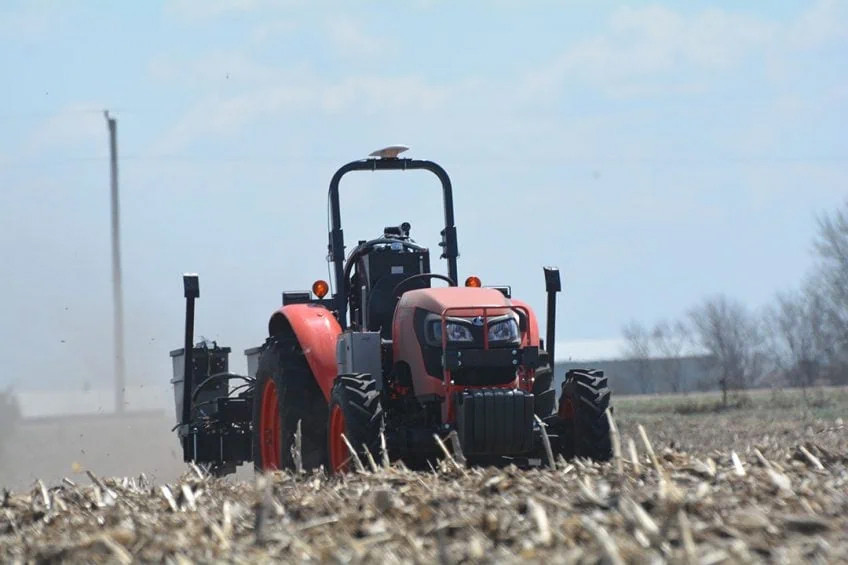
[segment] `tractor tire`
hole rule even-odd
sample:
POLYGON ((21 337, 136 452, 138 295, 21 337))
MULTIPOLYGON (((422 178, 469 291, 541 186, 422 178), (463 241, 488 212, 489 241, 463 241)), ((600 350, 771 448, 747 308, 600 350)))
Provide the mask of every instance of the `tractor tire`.
POLYGON ((375 379, 369 374, 338 375, 333 387, 331 397, 327 438, 327 448, 330 470, 334 473, 343 473, 354 468, 348 447, 341 435, 343 434, 356 451, 362 464, 368 469, 367 451, 377 462, 382 458, 380 435, 383 425, 383 410, 381 404, 380 393, 377 388, 375 379))
POLYGON ((297 469, 292 449, 295 445, 298 422, 301 426, 301 456, 303 469, 310 470, 326 464, 326 446, 327 404, 295 337, 274 337, 269 338, 260 357, 256 376, 253 411, 253 450, 255 471, 260 472, 297 469))
POLYGON ((569 370, 562 387, 558 415, 563 433, 561 444, 565 456, 588 458, 597 461, 606 461, 612 458, 612 447, 609 422, 606 412, 610 405, 610 392, 607 379, 601 370, 580 370, 569 370))
POLYGON ((536 370, 534 383, 532 391, 534 395, 534 412, 540 419, 544 420, 554 413, 556 406, 556 391, 553 385, 553 373, 549 364, 539 366, 536 370))

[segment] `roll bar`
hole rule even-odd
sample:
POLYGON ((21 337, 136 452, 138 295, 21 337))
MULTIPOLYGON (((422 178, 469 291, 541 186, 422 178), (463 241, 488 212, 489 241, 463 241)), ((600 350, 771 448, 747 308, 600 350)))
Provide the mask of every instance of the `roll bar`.
POLYGON ((347 307, 349 299, 344 281, 344 238, 341 226, 341 217, 339 197, 339 184, 344 174, 354 171, 401 170, 427 170, 437 176, 441 183, 443 191, 445 226, 441 233, 443 241, 439 244, 443 249, 441 257, 447 260, 449 277, 454 280, 458 280, 457 267, 458 248, 454 215, 451 180, 445 170, 433 161, 401 158, 381 158, 353 161, 339 168, 332 177, 329 188, 329 200, 331 211, 331 228, 328 248, 330 260, 334 263, 335 286, 336 292, 333 298, 335 303, 339 323, 343 329, 347 327, 347 307))

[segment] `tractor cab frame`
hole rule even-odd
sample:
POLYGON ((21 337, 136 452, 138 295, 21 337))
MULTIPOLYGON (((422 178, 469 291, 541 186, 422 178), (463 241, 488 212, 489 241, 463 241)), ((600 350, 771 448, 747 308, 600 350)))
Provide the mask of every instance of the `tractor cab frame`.
MULTIPOLYGON (((384 157, 353 161, 339 168, 332 177, 329 188, 329 202, 331 213, 331 228, 328 247, 329 256, 334 266, 335 287, 336 291, 332 299, 336 316, 342 329, 347 329, 348 325, 347 311, 351 298, 351 290, 348 280, 352 265, 350 263, 364 254, 356 251, 361 249, 365 251, 380 243, 400 245, 421 252, 425 250, 419 246, 413 246, 402 239, 403 229, 396 240, 388 233, 386 238, 360 244, 346 264, 344 233, 341 224, 341 216, 339 191, 342 178, 347 174, 354 171, 411 170, 425 170, 434 174, 442 185, 445 227, 441 232, 442 240, 440 244, 442 248, 441 258, 447 261, 448 276, 455 286, 458 279, 457 260, 459 255, 455 222, 452 187, 449 176, 441 166, 431 161, 392 157, 384 157)), ((427 258, 426 271, 423 267, 418 274, 429 274, 429 258, 427 258)))

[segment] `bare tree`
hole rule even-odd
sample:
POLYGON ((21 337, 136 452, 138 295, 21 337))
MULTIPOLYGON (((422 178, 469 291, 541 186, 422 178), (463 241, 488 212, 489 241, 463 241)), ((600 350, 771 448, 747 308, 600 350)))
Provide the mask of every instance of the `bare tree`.
POLYGON ((820 375, 827 348, 828 339, 825 326, 826 311, 823 296, 815 285, 815 281, 810 281, 802 292, 778 294, 775 305, 766 313, 766 320, 770 335, 770 347, 771 357, 775 364, 787 378, 791 385, 801 387, 806 400, 806 389, 814 384, 820 375))
POLYGON ((705 300, 689 313, 695 340, 711 357, 711 363, 717 371, 719 385, 722 392, 722 402, 726 407, 728 390, 743 388, 752 383, 761 375, 763 367, 762 336, 758 321, 743 305, 722 295, 705 300))
POLYGON ((832 382, 836 383, 848 381, 848 200, 845 206, 832 214, 821 217, 818 222, 818 236, 815 242, 815 247, 819 260, 817 276, 820 286, 825 315, 825 328, 828 339, 828 362, 832 382))
POLYGON ((623 336, 626 341, 624 356, 635 364, 636 372, 636 379, 639 384, 640 392, 644 394, 651 391, 653 376, 651 366, 651 336, 649 331, 640 323, 634 320, 626 324, 622 329, 623 336))
POLYGON ((679 321, 672 324, 664 320, 656 324, 651 333, 653 348, 662 359, 658 366, 660 377, 667 383, 673 392, 678 393, 682 388, 682 356, 689 338, 688 330, 683 322, 679 321))

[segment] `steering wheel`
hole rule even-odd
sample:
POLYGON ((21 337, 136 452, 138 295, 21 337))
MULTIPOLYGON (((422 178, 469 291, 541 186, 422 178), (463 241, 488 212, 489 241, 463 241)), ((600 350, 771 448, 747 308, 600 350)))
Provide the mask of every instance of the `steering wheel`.
POLYGON ((392 291, 392 295, 397 298, 401 297, 402 292, 399 292, 401 288, 412 281, 427 278, 434 278, 446 281, 452 286, 457 286, 457 284, 454 280, 447 276, 435 273, 421 273, 406 278, 396 285, 392 291))

